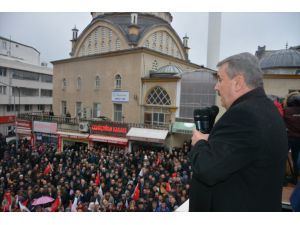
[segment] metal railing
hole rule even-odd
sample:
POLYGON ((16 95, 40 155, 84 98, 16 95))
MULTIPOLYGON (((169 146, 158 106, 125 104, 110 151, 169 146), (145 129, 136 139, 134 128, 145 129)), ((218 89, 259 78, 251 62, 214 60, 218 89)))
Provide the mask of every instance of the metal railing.
POLYGON ((141 128, 158 129, 169 130, 170 126, 170 124, 163 124, 157 125, 153 124, 133 123, 120 122, 110 121, 101 121, 97 120, 80 118, 76 117, 74 118, 62 116, 51 116, 47 113, 37 112, 32 112, 30 113, 22 113, 17 115, 17 119, 33 121, 54 122, 58 124, 58 128, 61 128, 60 124, 76 125, 78 125, 82 122, 88 122, 89 124, 110 125, 115 125, 113 126, 122 125, 127 125, 129 129, 133 127, 136 128, 141 128))

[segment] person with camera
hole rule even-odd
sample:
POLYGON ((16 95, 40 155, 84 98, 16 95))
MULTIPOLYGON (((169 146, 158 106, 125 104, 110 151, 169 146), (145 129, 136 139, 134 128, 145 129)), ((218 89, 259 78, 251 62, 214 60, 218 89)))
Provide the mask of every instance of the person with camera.
POLYGON ((286 98, 284 102, 284 122, 285 120, 287 130, 289 147, 291 149, 293 165, 292 177, 289 177, 288 181, 294 184, 297 184, 298 180, 299 172, 299 165, 298 167, 299 161, 298 163, 300 148, 300 93, 298 92, 291 92, 286 98))
POLYGON ((263 88, 262 72, 257 58, 249 53, 241 53, 227 58, 218 63, 217 81, 215 88, 226 111, 216 123, 208 135, 193 129, 192 149, 188 156, 192 166, 192 178, 189 205, 189 211, 281 211, 282 185, 284 176, 288 145, 287 137, 284 122, 274 104, 267 97, 263 88))

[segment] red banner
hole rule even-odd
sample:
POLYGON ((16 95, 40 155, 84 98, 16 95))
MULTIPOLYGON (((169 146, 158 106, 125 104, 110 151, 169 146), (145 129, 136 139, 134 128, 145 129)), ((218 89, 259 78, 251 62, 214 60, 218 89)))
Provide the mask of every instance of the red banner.
POLYGON ((92 124, 90 125, 90 129, 92 134, 98 134, 110 136, 120 136, 125 137, 128 131, 128 125, 124 124, 115 124, 109 123, 105 124, 103 123, 101 124, 92 124))
POLYGON ((15 116, 13 115, 9 115, 11 116, 0 116, 0 124, 14 123, 15 121, 15 116))

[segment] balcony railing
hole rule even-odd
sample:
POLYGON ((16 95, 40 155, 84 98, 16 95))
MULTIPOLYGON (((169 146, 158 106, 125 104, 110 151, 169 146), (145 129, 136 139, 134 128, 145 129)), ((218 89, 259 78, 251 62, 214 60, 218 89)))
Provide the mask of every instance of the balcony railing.
POLYGON ((168 124, 164 124, 156 125, 152 124, 132 123, 121 122, 107 121, 101 121, 92 119, 74 118, 62 116, 49 116, 48 113, 36 112, 33 112, 29 113, 22 113, 17 116, 17 119, 22 119, 24 120, 35 121, 54 122, 58 124, 58 128, 59 128, 63 127, 59 125, 65 124, 72 125, 79 125, 79 123, 84 122, 88 122, 89 124, 118 125, 118 124, 123 125, 127 125, 129 129, 133 127, 138 128, 143 128, 158 129, 169 130, 170 125, 168 124))

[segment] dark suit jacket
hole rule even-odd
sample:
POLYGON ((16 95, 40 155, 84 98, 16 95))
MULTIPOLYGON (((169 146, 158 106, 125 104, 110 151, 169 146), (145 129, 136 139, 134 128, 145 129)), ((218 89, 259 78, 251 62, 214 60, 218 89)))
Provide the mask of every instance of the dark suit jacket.
POLYGON ((284 122, 275 106, 266 96, 263 88, 257 88, 238 98, 215 125, 209 136, 208 141, 201 140, 196 143, 189 154, 189 158, 192 164, 193 175, 190 193, 189 211, 281 211, 281 206, 282 186, 285 170, 285 166, 288 147, 287 136, 284 122))

